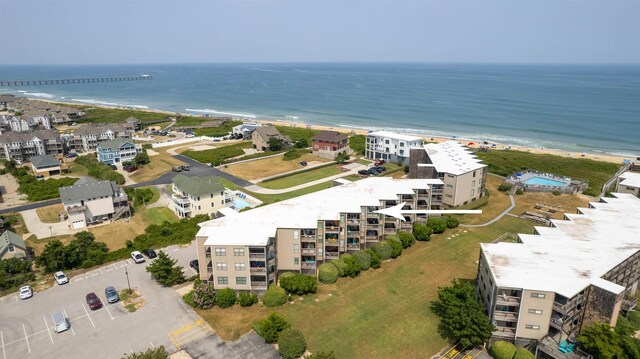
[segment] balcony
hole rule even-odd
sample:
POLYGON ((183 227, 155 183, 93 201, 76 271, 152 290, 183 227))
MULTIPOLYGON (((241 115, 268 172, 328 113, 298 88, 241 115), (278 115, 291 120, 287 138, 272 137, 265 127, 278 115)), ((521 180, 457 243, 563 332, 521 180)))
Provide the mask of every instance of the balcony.
POLYGON ((518 318, 517 314, 514 312, 496 311, 494 315, 494 320, 504 321, 509 322, 517 322, 518 318))
POLYGON ((179 205, 180 206, 185 205, 189 206, 190 202, 187 196, 182 196, 174 194, 173 194, 171 198, 172 198, 173 202, 179 205))
POLYGON ((636 308, 637 304, 637 299, 635 298, 631 299, 623 299, 621 306, 621 309, 624 311, 628 312, 636 308))
POLYGON ((563 326, 563 320, 560 318, 556 318, 552 317, 550 320, 550 323, 552 327, 562 330, 563 326))
POLYGON ((310 254, 315 255, 316 251, 316 249, 314 248, 303 248, 301 251, 302 254, 310 254))
POLYGON ((249 256, 249 258, 262 259, 266 258, 264 253, 250 253, 249 256))
POLYGON ((496 303, 497 305, 506 306, 519 306, 520 304, 520 297, 502 295, 498 295, 496 299, 496 303))
POLYGON ((67 212, 70 214, 81 212, 84 212, 87 208, 87 207, 83 205, 81 206, 68 206, 67 208, 67 212))
POLYGON ((316 262, 314 261, 303 261, 301 264, 301 268, 306 269, 312 269, 316 268, 316 262))
POLYGON ((560 347, 557 341, 548 336, 547 336, 538 341, 537 349, 554 358, 559 359, 594 359, 591 355, 577 348, 570 352, 566 353, 559 351, 560 347))
POLYGON ((307 235, 303 235, 302 237, 301 235, 301 242, 306 243, 315 243, 316 239, 315 235, 310 235, 312 236, 307 235))
POLYGON ((511 338, 515 337, 515 328, 505 327, 497 327, 497 329, 491 334, 494 336, 511 338))
POLYGON ((267 289, 267 284, 269 284, 265 281, 251 281, 251 285, 252 289, 267 289))
POLYGON ((340 228, 339 226, 333 225, 325 225, 325 231, 328 232, 338 232, 340 228))
POLYGON ((553 306, 553 310, 554 310, 560 313, 564 314, 568 311, 569 307, 569 303, 561 304, 557 302, 554 301, 553 306))
POLYGON ((264 267, 250 267, 250 272, 255 273, 262 273, 266 271, 266 268, 264 267))

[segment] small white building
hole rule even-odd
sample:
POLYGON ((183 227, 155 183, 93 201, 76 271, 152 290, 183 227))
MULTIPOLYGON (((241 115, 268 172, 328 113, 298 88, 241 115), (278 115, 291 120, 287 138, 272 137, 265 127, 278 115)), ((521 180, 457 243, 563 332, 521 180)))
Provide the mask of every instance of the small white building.
POLYGON ((240 125, 234 126, 232 129, 232 135, 235 137, 240 138, 247 139, 251 138, 251 135, 254 130, 259 127, 262 127, 262 124, 258 123, 250 122, 245 122, 240 125))
POLYGON ((423 142, 421 138, 407 135, 384 131, 378 131, 374 132, 368 132, 365 145, 365 157, 371 159, 377 160, 381 159, 390 162, 407 162, 409 157, 410 148, 421 146, 423 142))
POLYGON ((623 193, 628 193, 632 194, 637 197, 640 197, 640 173, 627 171, 620 175, 617 180, 616 185, 616 192, 623 193))

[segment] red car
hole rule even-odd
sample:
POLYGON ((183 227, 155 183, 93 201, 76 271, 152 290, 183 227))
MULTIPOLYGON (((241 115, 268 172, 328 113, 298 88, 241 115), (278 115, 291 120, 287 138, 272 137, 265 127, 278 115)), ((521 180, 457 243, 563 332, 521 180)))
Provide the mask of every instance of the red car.
POLYGON ((380 166, 384 164, 385 162, 385 160, 381 159, 377 161, 373 164, 376 166, 380 166))
POLYGON ((102 303, 101 301, 95 293, 92 292, 86 295, 86 301, 92 311, 100 308, 102 307, 102 303))

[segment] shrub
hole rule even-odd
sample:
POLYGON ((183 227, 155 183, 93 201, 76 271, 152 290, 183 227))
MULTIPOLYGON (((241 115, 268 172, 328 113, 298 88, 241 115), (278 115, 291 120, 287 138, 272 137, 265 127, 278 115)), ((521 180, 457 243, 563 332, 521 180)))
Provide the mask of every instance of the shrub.
POLYGON ((412 233, 408 232, 400 232, 396 235, 400 240, 404 249, 412 246, 416 242, 416 238, 415 237, 412 233))
POLYGON ((268 307, 275 307, 283 305, 287 302, 287 295, 284 289, 272 284, 270 285, 263 298, 264 304, 268 307))
POLYGON ((314 354, 308 355, 303 358, 305 359, 337 359, 333 351, 329 352, 323 352, 321 351, 314 354))
POLYGON ((445 219, 447 228, 456 228, 459 224, 460 223, 458 219, 459 218, 457 218, 453 216, 445 216, 444 219, 445 219))
POLYGON ((338 259, 336 260, 332 260, 330 263, 335 266, 338 271, 340 277, 345 277, 346 265, 342 260, 338 259))
POLYGON ((289 328, 284 330, 279 334, 277 344, 278 342, 279 351, 284 359, 299 359, 306 350, 306 341, 302 333, 298 330, 289 328))
POLYGON ((369 248, 364 251, 369 254, 371 259, 370 266, 370 268, 374 268, 375 269, 380 268, 381 264, 381 261, 379 256, 373 249, 369 248))
POLYGON ((429 241, 430 239, 430 235, 432 234, 433 230, 425 224, 423 223, 415 222, 413 225, 413 233, 417 241, 429 241))
POLYGON ((193 298, 194 296, 194 290, 192 290, 190 291, 182 297, 185 302, 189 305, 194 308, 197 307, 197 306, 193 298))
POLYGON ((125 179, 123 175, 115 171, 108 165, 97 160, 95 154, 89 154, 89 155, 77 157, 74 162, 83 166, 88 169, 88 175, 96 178, 102 180, 107 180, 116 182, 116 184, 121 185, 125 183, 125 179))
POLYGON ((277 342, 279 334, 284 330, 289 328, 291 325, 286 319, 286 318, 278 314, 272 312, 264 319, 255 323, 253 327, 257 334, 261 336, 265 341, 265 343, 271 344, 277 342))
POLYGON ((515 193, 517 195, 523 195, 524 193, 525 192, 521 189, 517 189, 515 193))
POLYGON ((349 254, 343 254, 340 259, 345 263, 345 272, 344 276, 353 277, 351 278, 355 277, 360 274, 361 269, 358 260, 351 255, 349 254))
POLYGON ((283 158, 284 161, 289 161, 294 160, 299 158, 304 154, 308 153, 307 149, 293 148, 284 153, 283 158))
POLYGON ((362 250, 358 250, 351 255, 357 260, 361 270, 364 271, 368 270, 371 266, 371 255, 367 252, 362 250))
POLYGON ((289 278, 294 276, 294 273, 292 272, 285 272, 280 275, 278 279, 280 282, 280 286, 282 281, 282 280, 286 278, 289 278))
POLYGON ((427 226, 431 228, 434 234, 440 234, 444 232, 447 228, 446 220, 440 217, 432 217, 434 218, 429 218, 427 221, 427 226))
POLYGON ((248 307, 253 305, 254 304, 258 303, 258 297, 255 293, 251 293, 243 292, 239 294, 238 300, 239 304, 243 307, 248 307))
POLYGON ((498 188, 499 191, 506 192, 510 191, 513 187, 513 184, 508 182, 504 182, 500 184, 498 188))
POLYGON ((194 287, 193 294, 192 298, 196 306, 203 309, 207 309, 214 306, 216 297, 215 292, 214 286, 211 284, 201 284, 194 287))
POLYGON ((230 288, 223 288, 225 289, 218 290, 215 295, 215 303, 221 308, 227 308, 233 306, 236 302, 236 294, 234 290, 230 288))
POLYGON ((385 242, 380 242, 373 245, 372 248, 378 255, 381 261, 386 260, 390 258, 393 251, 393 249, 389 243, 385 242))
POLYGON ((512 359, 516 352, 516 347, 511 343, 504 341, 498 340, 490 347, 489 354, 495 359, 512 359))
POLYGON ((638 311, 631 311, 627 316, 627 318, 629 322, 633 327, 636 330, 640 330, 640 312, 638 311))
POLYGON ((551 193, 555 196, 559 196, 563 193, 557 190, 555 190, 551 193))
POLYGON ((158 346, 160 347, 150 348, 143 352, 139 352, 128 354, 124 354, 126 355, 120 359, 163 359, 170 358, 164 346, 158 346))
POLYGON ((384 240, 392 247, 391 258, 396 258, 401 255, 403 248, 402 244, 398 237, 396 236, 389 236, 384 240))
POLYGON ((515 355, 513 358, 514 359, 535 359, 535 356, 531 352, 526 349, 522 347, 518 347, 520 348, 517 348, 515 355))
POLYGON ((288 292, 288 293, 296 295, 302 295, 310 293, 315 293, 317 290, 317 281, 315 277, 310 275, 298 274, 293 274, 284 277, 284 279, 282 275, 280 278, 280 286, 288 292))
POLYGON ((335 283, 339 276, 339 272, 337 268, 333 264, 329 263, 323 263, 318 268, 318 278, 322 283, 326 284, 330 284, 335 283))
POLYGON ((143 143, 142 148, 146 150, 151 149, 153 148, 152 144, 146 143, 148 144, 144 144, 143 143))

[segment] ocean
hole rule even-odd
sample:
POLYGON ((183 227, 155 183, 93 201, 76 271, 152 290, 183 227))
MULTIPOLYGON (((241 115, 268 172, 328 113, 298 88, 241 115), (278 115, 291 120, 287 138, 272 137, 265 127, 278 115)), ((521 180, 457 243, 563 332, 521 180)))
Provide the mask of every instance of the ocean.
POLYGON ((154 80, 124 82, 12 87, 0 87, 0 93, 14 93, 32 98, 155 109, 194 114, 229 115, 248 118, 276 119, 349 128, 382 129, 423 135, 468 138, 475 140, 580 152, 594 152, 640 156, 640 65, 494 65, 472 64, 183 64, 161 65, 63 66, 0 66, 0 80, 31 80, 127 76, 150 74, 154 80))

